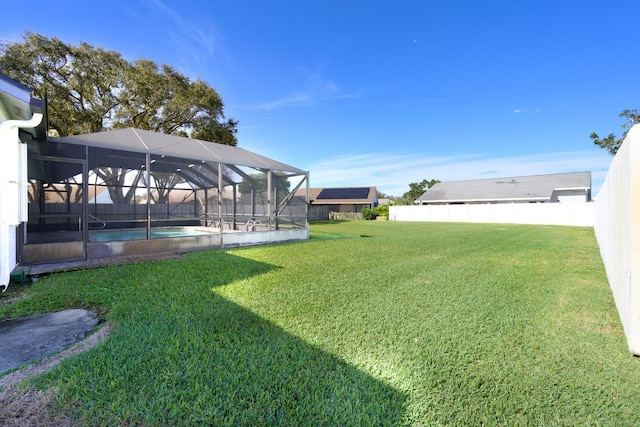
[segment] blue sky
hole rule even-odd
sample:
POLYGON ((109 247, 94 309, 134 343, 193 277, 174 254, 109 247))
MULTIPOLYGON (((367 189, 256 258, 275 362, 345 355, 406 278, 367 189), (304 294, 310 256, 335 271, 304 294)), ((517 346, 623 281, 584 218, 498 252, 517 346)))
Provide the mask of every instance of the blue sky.
POLYGON ((201 78, 221 93, 226 115, 239 121, 239 146, 309 171, 312 187, 376 185, 383 193, 399 196, 409 189, 409 183, 431 178, 446 181, 591 170, 595 196, 612 158, 588 139, 591 132, 621 134, 623 121, 617 116, 622 110, 640 108, 640 86, 637 44, 640 15, 639 0, 435 1, 320 1, 114 0, 96 5, 86 1, 37 1, 3 4, 0 16, 0 41, 19 41, 26 29, 76 45, 80 41, 119 52, 128 60, 143 58, 171 65, 192 79, 201 78))

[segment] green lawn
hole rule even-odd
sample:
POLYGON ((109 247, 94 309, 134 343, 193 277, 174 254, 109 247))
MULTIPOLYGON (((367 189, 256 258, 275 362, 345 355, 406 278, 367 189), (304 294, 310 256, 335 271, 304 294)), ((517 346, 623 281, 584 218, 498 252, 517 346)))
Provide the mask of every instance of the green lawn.
POLYGON ((71 359, 33 383, 40 388, 58 387, 57 407, 90 425, 371 425, 631 425, 640 423, 640 359, 629 354, 592 229, 586 228, 476 224, 405 223, 373 221, 312 224, 309 242, 189 254, 181 259, 52 275, 22 289, 29 297, 0 308, 0 314, 7 317, 74 307, 95 308, 115 329, 101 346, 71 359))

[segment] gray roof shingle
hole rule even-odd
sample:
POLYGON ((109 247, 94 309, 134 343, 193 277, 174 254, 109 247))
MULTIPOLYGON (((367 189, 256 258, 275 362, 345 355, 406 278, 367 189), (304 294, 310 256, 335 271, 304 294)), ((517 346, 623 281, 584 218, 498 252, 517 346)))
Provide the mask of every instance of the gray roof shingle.
POLYGON ((591 172, 582 172, 566 173, 485 179, 437 183, 417 199, 416 203, 462 203, 485 202, 514 201, 550 201, 554 190, 565 189, 582 189, 589 190, 591 186, 591 172))

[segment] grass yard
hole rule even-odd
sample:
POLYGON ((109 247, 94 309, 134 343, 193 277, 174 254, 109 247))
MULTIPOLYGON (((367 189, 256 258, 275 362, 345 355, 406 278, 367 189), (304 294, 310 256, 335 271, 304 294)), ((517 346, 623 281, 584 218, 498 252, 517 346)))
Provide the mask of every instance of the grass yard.
POLYGON ((336 426, 429 425, 635 425, 640 424, 640 359, 629 354, 592 229, 586 228, 474 224, 405 223, 372 221, 312 224, 309 242, 187 254, 183 259, 56 274, 1 297, 5 299, 23 291, 28 297, 0 307, 0 315, 8 317, 75 307, 96 309, 115 329, 99 347, 70 359, 32 383, 37 388, 57 388, 55 407, 90 425, 332 425, 336 426))

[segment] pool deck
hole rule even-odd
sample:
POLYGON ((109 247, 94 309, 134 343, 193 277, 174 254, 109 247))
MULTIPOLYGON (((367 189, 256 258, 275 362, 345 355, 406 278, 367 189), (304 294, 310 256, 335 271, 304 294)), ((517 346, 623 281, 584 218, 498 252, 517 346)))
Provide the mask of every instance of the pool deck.
POLYGON ((122 265, 179 258, 185 253, 202 250, 211 250, 308 240, 308 228, 283 228, 277 230, 250 232, 213 233, 205 235, 187 237, 182 239, 178 238, 133 240, 114 242, 91 242, 87 244, 86 260, 81 260, 82 249, 81 242, 73 242, 26 245, 23 249, 30 248, 30 253, 23 252, 23 263, 18 265, 11 274, 12 283, 24 283, 28 279, 53 273, 83 269, 122 265))
POLYGON ((54 273, 78 270, 92 268, 99 268, 111 266, 125 265, 137 263, 159 261, 179 258, 183 255, 176 253, 162 253, 160 254, 140 255, 123 257, 89 260, 68 261, 49 263, 22 265, 18 266, 15 271, 23 270, 26 277, 38 277, 54 273))

